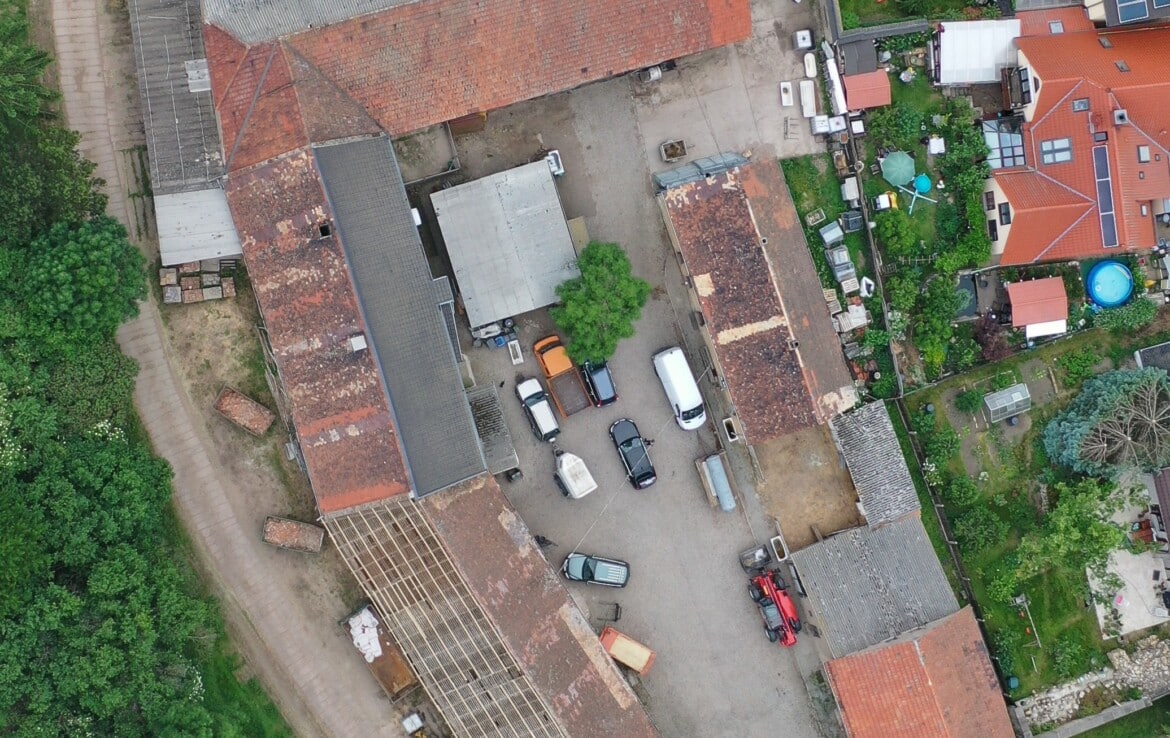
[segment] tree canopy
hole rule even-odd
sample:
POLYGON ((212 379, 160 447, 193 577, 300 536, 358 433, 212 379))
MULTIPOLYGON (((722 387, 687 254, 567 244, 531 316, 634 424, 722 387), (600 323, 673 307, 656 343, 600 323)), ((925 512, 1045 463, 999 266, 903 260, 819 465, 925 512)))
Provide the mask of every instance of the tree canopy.
POLYGON ((1064 412, 1056 416, 1044 429, 1043 438, 1046 451, 1051 459, 1082 474, 1109 478, 1126 469, 1152 470, 1170 465, 1170 383, 1164 370, 1153 368, 1112 371, 1086 381, 1081 391, 1064 412))
POLYGON ((550 313, 557 326, 567 337, 567 350, 573 361, 604 361, 612 356, 620 340, 634 335, 633 323, 638 319, 651 291, 647 282, 632 275, 630 262, 621 247, 614 243, 591 242, 582 250, 578 262, 581 276, 563 283, 556 288, 562 304, 551 309, 550 313))

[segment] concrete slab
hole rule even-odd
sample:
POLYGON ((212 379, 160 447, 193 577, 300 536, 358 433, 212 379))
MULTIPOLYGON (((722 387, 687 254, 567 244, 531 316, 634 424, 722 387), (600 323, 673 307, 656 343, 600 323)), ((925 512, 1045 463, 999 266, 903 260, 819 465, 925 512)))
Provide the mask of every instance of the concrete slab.
MULTIPOLYGON (((1120 633, 1124 635, 1170 622, 1170 617, 1163 617, 1154 613, 1154 608, 1162 607, 1161 590, 1170 574, 1165 568, 1165 562, 1151 552, 1136 554, 1126 550, 1111 552, 1109 559, 1109 570, 1121 578, 1123 584, 1122 589, 1115 593, 1110 606, 1095 604, 1098 623, 1104 638, 1109 638, 1105 631, 1109 610, 1115 610, 1120 618, 1120 633), (1154 580, 1155 571, 1159 578, 1154 580)), ((1095 589, 1101 585, 1088 571, 1089 584, 1095 589)))

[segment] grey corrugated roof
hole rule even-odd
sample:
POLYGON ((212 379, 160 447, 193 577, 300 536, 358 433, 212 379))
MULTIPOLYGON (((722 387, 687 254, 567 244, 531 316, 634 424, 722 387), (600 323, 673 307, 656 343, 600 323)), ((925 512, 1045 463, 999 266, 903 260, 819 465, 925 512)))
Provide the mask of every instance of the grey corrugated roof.
POLYGON ((920 503, 907 465, 884 402, 878 401, 832 420, 833 431, 844 457, 870 526, 875 526, 892 521, 920 509, 920 503))
POLYGON ((1147 367, 1160 368, 1166 371, 1170 372, 1170 341, 1141 349, 1135 353, 1136 364, 1140 367, 1147 367))
POLYGON ((919 518, 912 517, 877 528, 857 528, 843 532, 792 554, 813 609, 823 625, 822 633, 835 659, 871 646, 956 612, 959 606, 919 518))
POLYGON ((414 0, 204 0, 204 8, 207 22, 222 28, 244 43, 249 44, 272 40, 290 34, 343 21, 353 17, 379 11, 414 0))
POLYGON ((204 48, 199 0, 130 0, 129 12, 149 157, 152 192, 157 195, 208 188, 208 183, 224 175, 224 166, 218 129, 213 107, 204 48))
POLYGON ((471 406, 476 427, 485 452, 489 473, 496 474, 515 468, 519 465, 517 454, 506 423, 497 388, 493 385, 477 385, 467 391, 468 402, 471 406))
POLYGON ((476 327, 528 312, 557 302, 556 287, 564 281, 580 276, 570 234, 551 171, 544 159, 451 188, 432 193, 431 198, 470 325, 476 327))
POLYGON ((1083 3, 1072 0, 1016 0, 1015 5, 1015 9, 1017 13, 1026 11, 1047 9, 1077 5, 1082 5, 1083 3))
POLYGON ((383 377, 415 490, 420 496, 437 491, 481 473, 487 468, 438 304, 435 286, 424 255, 389 138, 377 137, 314 148, 314 154, 362 311, 362 316, 383 377))

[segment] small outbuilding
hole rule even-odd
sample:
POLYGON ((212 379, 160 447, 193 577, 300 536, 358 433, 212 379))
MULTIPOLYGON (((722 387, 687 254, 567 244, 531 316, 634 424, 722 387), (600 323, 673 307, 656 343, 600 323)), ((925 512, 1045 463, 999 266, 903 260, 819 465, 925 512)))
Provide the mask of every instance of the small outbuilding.
POLYGON ((572 239, 548 161, 542 160, 433 193, 431 199, 470 325, 474 328, 557 303, 556 287, 564 281, 580 276, 572 239))
POLYGON ((1002 69, 1017 66, 1019 56, 1014 42, 1020 35, 1020 21, 1016 19, 943 22, 928 48, 933 79, 940 85, 959 85, 1000 83, 1002 69))
POLYGON ((1006 288, 1012 312, 1012 328, 1024 329, 1026 338, 1031 339, 1066 333, 1069 308, 1068 298, 1062 277, 1050 277, 1048 278, 1010 283, 1006 288))
POLYGON ((892 94, 889 76, 883 69, 870 72, 846 75, 843 79, 846 95, 846 106, 849 111, 857 111, 885 106, 890 104, 892 100, 892 94))
POLYGON ((1025 383, 1018 383, 1007 388, 985 395, 984 402, 988 414, 989 422, 993 423, 1013 417, 1029 410, 1031 406, 1031 399, 1029 389, 1025 383))

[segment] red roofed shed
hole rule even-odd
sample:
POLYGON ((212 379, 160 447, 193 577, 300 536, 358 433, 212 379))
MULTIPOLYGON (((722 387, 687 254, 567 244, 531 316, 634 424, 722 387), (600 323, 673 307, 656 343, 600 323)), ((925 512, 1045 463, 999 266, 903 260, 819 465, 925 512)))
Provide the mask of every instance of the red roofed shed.
POLYGON ((880 69, 876 71, 860 74, 844 76, 843 81, 846 91, 846 101, 848 110, 855 111, 890 105, 892 97, 889 74, 880 69))
POLYGON ((1060 334, 1066 332, 1069 307, 1063 281, 1061 277, 1050 277, 1042 279, 1012 283, 1007 286, 1008 297, 1012 307, 1012 324, 1014 328, 1025 328, 1027 338, 1032 338, 1060 334))

